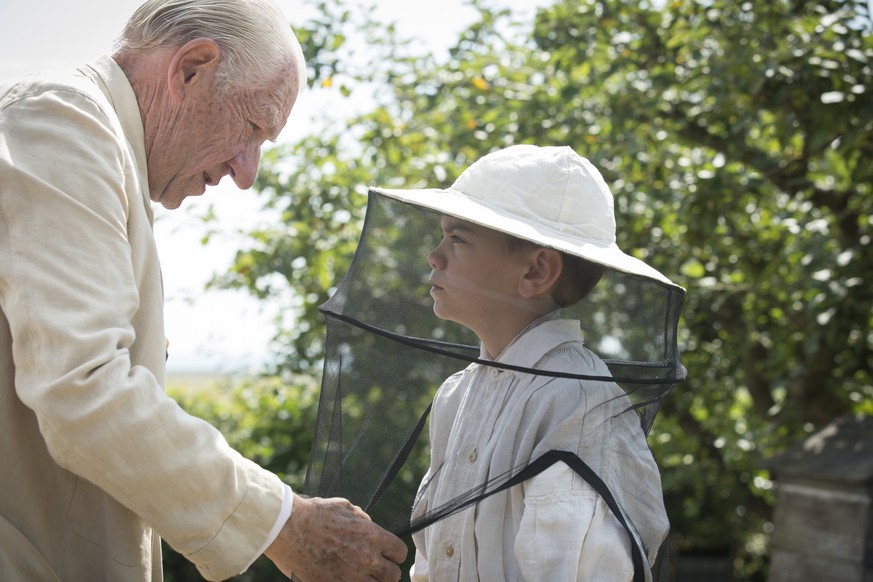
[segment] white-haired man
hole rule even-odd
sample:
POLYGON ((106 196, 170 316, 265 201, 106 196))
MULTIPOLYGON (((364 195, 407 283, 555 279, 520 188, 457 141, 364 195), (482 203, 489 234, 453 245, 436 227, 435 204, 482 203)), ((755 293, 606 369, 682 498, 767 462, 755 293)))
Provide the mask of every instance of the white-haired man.
POLYGON ((206 579, 222 580, 240 573, 264 553, 286 574, 304 580, 397 580, 407 550, 401 541, 372 523, 361 510, 343 499, 309 499, 297 496, 277 477, 234 452, 212 426, 183 412, 164 392, 165 364, 161 273, 153 235, 151 201, 173 209, 228 175, 243 190, 253 184, 263 142, 277 137, 306 81, 304 57, 280 10, 269 0, 149 0, 132 15, 118 42, 117 51, 67 75, 26 76, 0 85, 0 428, 0 576, 3 580, 136 581, 161 579, 160 536, 194 563, 206 579))

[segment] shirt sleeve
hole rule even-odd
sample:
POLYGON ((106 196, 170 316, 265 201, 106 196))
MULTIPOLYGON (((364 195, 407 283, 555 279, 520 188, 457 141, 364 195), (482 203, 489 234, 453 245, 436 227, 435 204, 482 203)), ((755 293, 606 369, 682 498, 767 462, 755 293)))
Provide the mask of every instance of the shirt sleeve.
POLYGON ((524 509, 515 543, 515 556, 526 581, 546 580, 619 582, 632 580, 634 574, 628 535, 601 497, 579 476, 563 463, 557 463, 525 484, 524 509))
POLYGON ((262 546, 258 549, 253 557, 240 573, 244 573, 269 547, 275 540, 278 536, 282 528, 291 516, 293 505, 293 493, 289 485, 285 485, 282 506, 274 524, 262 546))

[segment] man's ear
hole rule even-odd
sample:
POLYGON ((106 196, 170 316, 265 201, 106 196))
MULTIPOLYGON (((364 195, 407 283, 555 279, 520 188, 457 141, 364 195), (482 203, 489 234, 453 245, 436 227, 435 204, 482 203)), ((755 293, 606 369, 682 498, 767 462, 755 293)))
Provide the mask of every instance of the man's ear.
POLYGON ((220 60, 220 49, 216 42, 210 39, 198 38, 188 42, 178 49, 171 60, 168 70, 168 84, 170 93, 178 99, 182 99, 189 90, 206 82, 208 78, 214 78, 214 72, 220 60))
POLYGON ((532 251, 530 266, 519 284, 519 293, 524 297, 530 298, 547 292, 557 280, 563 268, 563 260, 559 252, 554 249, 540 247, 532 251))

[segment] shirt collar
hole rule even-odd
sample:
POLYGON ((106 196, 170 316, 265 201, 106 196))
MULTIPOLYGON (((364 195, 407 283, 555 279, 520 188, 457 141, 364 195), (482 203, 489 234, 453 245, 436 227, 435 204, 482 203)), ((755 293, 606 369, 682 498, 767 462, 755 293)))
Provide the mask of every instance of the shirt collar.
MULTIPOLYGON (((533 368, 538 361, 547 353, 559 345, 571 341, 582 342, 580 321, 571 319, 561 319, 559 311, 554 311, 535 320, 520 332, 495 360, 496 362, 529 368, 533 368)), ((484 359, 489 359, 483 348, 480 356, 484 359)))

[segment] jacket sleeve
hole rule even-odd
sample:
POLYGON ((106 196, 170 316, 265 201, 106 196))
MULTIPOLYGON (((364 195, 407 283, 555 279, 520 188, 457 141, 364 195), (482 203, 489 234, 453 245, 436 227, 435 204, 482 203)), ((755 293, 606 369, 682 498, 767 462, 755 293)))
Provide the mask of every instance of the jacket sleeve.
MULTIPOLYGON (((279 479, 233 451, 219 432, 206 422, 186 414, 163 390, 163 337, 146 345, 131 322, 142 316, 141 293, 144 286, 161 287, 160 273, 146 281, 138 281, 129 234, 130 204, 144 204, 124 139, 97 101, 74 91, 52 91, 20 98, 0 110, 0 306, 8 318, 13 340, 16 391, 21 401, 34 411, 50 454, 59 465, 98 486, 160 533, 173 547, 193 561, 207 579, 223 579, 240 573, 266 538, 281 508, 284 487, 279 479)), ((162 313, 153 314, 162 337, 162 313)))
POLYGON ((625 531, 602 499, 586 482, 563 463, 557 463, 525 484, 524 508, 515 544, 515 555, 525 580, 603 581, 616 582, 632 580, 634 572, 631 556, 630 541, 625 531))
MULTIPOLYGON (((537 390, 526 404, 525 417, 519 424, 527 428, 528 437, 523 433, 518 437, 537 442, 532 458, 554 449, 572 452, 584 460, 608 487, 631 526, 634 542, 658 540, 642 547, 657 547, 668 529, 661 491, 659 474, 634 411, 628 409, 628 402, 621 389, 610 382, 580 382, 558 380, 537 390)), ((554 579, 597 580, 610 571, 613 580, 632 580, 634 571, 631 555, 631 538, 603 499, 587 482, 564 463, 557 463, 524 485, 524 510, 516 546, 519 562, 550 564, 559 569, 554 579), (564 545, 563 556, 547 549, 549 542, 557 549, 564 545), (567 536, 561 533, 561 526, 568 529, 567 536), (574 568, 575 575, 570 575, 568 568, 574 568)))

